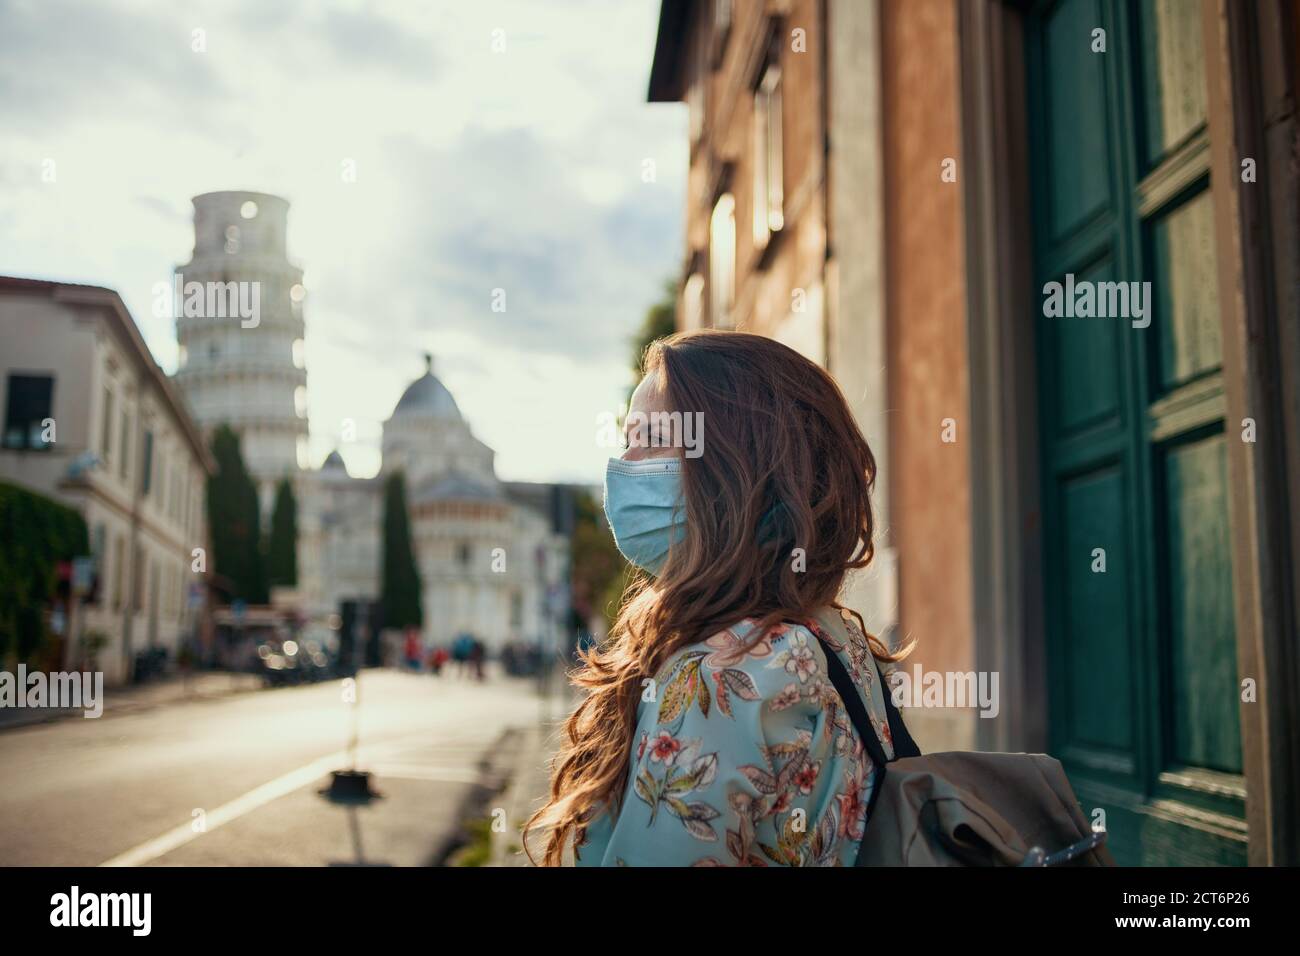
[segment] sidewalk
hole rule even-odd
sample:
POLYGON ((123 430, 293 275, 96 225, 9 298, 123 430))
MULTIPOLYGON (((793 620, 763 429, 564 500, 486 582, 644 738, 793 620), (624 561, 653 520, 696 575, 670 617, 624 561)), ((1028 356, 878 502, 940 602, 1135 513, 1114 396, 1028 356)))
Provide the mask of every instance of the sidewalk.
MULTIPOLYGON (((557 749, 565 720, 580 700, 580 694, 569 685, 563 673, 557 670, 548 693, 540 698, 540 717, 534 724, 520 729, 518 747, 511 778, 499 802, 506 813, 506 826, 504 832, 493 832, 489 867, 527 867, 533 865, 522 849, 521 828, 530 816, 546 802, 549 796, 550 764, 557 749)), ((541 833, 531 837, 530 847, 535 857, 540 859, 543 849, 541 833)))
MULTIPOLYGON (((251 674, 203 671, 187 675, 172 675, 144 684, 104 688, 103 717, 123 715, 186 701, 211 700, 260 689, 265 685, 259 676, 251 674)), ((32 708, 0 707, 0 731, 33 725, 70 717, 83 717, 82 709, 60 708, 32 708)))

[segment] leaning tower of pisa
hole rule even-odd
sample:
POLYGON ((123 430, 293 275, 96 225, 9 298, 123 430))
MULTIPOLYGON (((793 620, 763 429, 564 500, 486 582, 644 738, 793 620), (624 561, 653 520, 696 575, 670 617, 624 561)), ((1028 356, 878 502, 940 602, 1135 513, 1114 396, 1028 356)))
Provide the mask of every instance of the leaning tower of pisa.
POLYGON ((176 269, 176 325, 180 356, 175 379, 205 435, 224 422, 240 434, 244 460, 259 486, 265 515, 276 481, 304 466, 307 433, 302 270, 287 258, 286 231, 289 202, 279 197, 258 192, 220 191, 193 197, 195 240, 192 261, 176 269), (201 291, 205 296, 202 309, 193 296, 201 291), (244 310, 231 308, 237 294, 244 310))

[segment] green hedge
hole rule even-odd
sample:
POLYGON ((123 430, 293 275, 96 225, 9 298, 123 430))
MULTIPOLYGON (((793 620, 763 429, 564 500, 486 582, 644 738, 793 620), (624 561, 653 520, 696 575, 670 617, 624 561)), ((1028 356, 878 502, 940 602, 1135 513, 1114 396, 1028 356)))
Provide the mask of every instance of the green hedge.
POLYGON ((88 533, 84 519, 78 512, 45 497, 5 482, 0 482, 0 661, 15 652, 20 660, 28 660, 49 638, 44 621, 44 612, 56 594, 58 562, 89 554, 88 533))

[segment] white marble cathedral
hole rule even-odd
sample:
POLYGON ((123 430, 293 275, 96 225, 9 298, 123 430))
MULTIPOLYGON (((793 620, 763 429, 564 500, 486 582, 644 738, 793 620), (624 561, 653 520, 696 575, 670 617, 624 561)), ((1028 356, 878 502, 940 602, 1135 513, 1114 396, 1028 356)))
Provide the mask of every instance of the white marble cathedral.
POLYGON ((337 614, 343 602, 379 599, 384 484, 394 471, 404 471, 414 547, 421 576, 425 640, 444 645, 461 633, 473 634, 493 650, 510 641, 549 642, 567 566, 567 539, 552 532, 551 520, 533 507, 538 488, 502 483, 494 472, 494 452, 474 436, 451 394, 434 373, 432 356, 426 356, 426 373, 408 386, 383 427, 381 470, 374 478, 352 478, 337 450, 316 471, 306 467, 306 417, 302 272, 288 260, 285 233, 289 203, 278 197, 252 192, 215 192, 194 198, 196 240, 193 261, 177 270, 186 281, 261 281, 261 321, 254 327, 236 317, 176 320, 182 360, 175 378, 205 434, 224 421, 240 433, 246 462, 259 485, 266 525, 275 484, 285 475, 293 479, 298 506, 298 605, 305 617, 320 623, 337 614))

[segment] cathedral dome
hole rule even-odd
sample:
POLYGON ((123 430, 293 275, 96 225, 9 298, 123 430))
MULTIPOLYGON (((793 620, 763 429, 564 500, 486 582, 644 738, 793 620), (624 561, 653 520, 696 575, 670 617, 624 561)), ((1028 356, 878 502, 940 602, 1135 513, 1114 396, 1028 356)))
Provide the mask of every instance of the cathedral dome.
POLYGON ((450 392, 432 372, 432 356, 426 354, 426 373, 407 387, 394 409, 392 417, 409 416, 431 417, 460 420, 461 415, 454 399, 450 392))

